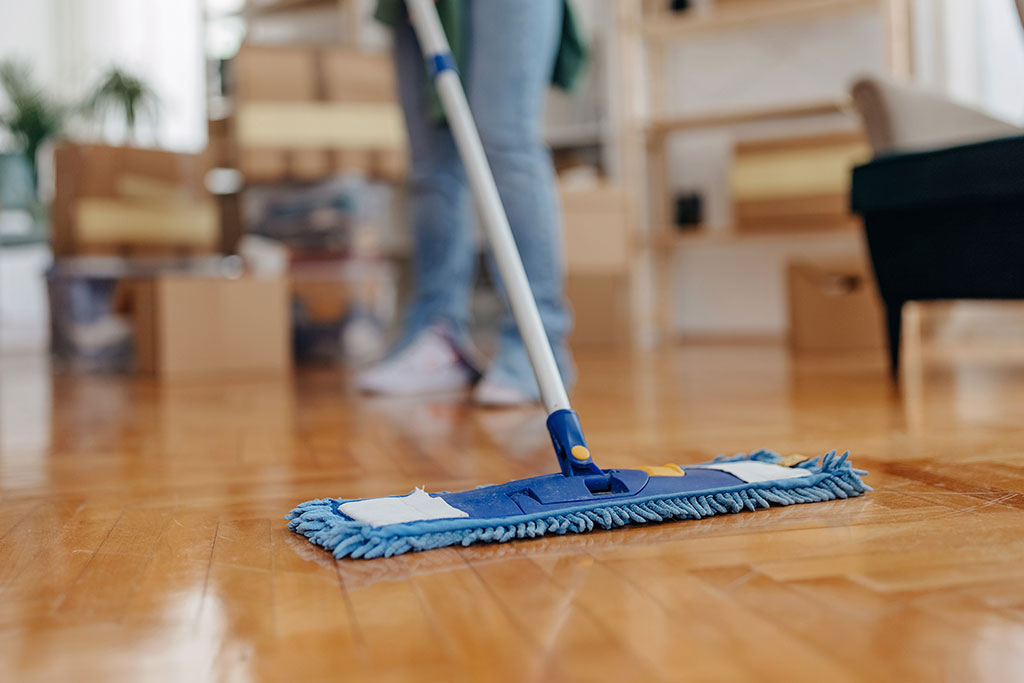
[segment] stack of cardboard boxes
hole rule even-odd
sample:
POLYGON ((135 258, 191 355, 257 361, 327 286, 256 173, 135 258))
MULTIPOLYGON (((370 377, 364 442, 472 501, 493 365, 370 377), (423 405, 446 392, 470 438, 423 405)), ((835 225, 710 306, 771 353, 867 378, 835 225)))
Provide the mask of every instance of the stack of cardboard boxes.
POLYGON ((405 150, 405 129, 395 95, 393 68, 390 56, 341 47, 321 48, 302 46, 245 46, 230 63, 234 114, 222 124, 238 166, 248 182, 271 182, 283 180, 316 180, 338 172, 358 170, 367 176, 392 180, 404 178, 405 150))
POLYGON ((386 231, 394 217, 382 203, 394 204, 394 184, 405 178, 406 151, 405 126, 396 99, 393 64, 389 54, 336 46, 281 45, 245 45, 230 62, 228 83, 233 107, 231 116, 217 127, 225 138, 217 145, 245 178, 249 228, 286 244, 292 253, 291 282, 295 356, 302 361, 331 361, 343 355, 365 357, 366 340, 376 329, 381 337, 393 314, 393 271, 381 256, 384 249, 380 233, 386 231), (348 329, 362 329, 360 350, 345 342, 348 329))
POLYGON ((224 374, 282 372, 290 363, 288 283, 284 278, 258 278, 245 276, 236 262, 222 262, 223 233, 219 207, 203 185, 209 165, 206 156, 134 148, 66 144, 56 149, 52 244, 55 260, 49 279, 53 349, 61 357, 81 367, 123 368, 133 362, 137 370, 165 378, 224 374))
POLYGON ((52 212, 51 246, 55 257, 122 254, 145 255, 173 255, 211 253, 219 249, 220 221, 216 203, 203 184, 209 164, 205 155, 185 154, 156 150, 67 143, 55 149, 55 194, 52 212))
POLYGON ((566 295, 575 315, 571 343, 575 348, 622 348, 631 342, 631 324, 632 260, 635 254, 630 227, 628 196, 623 189, 605 182, 579 187, 564 183, 561 190, 567 263, 566 295))

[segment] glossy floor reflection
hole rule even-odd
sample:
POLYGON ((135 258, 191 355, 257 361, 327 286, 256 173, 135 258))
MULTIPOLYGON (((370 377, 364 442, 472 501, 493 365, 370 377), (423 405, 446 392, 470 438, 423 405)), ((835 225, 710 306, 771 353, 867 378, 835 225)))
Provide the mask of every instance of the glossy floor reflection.
POLYGON ((45 360, 3 359, 0 371, 0 680, 150 681, 493 680, 1013 680, 1024 671, 1024 364, 1019 358, 947 358, 928 364, 898 397, 874 357, 810 357, 794 363, 780 348, 693 348, 630 357, 584 354, 575 400, 598 463, 614 466, 703 461, 717 454, 769 447, 785 453, 850 449, 876 491, 863 498, 609 532, 402 556, 391 560, 338 562, 287 531, 282 517, 296 502, 329 495, 372 496, 426 488, 457 489, 555 470, 539 410, 481 411, 454 399, 431 401, 360 399, 344 391, 344 377, 332 371, 305 371, 292 380, 168 385, 114 376, 51 375, 45 360))

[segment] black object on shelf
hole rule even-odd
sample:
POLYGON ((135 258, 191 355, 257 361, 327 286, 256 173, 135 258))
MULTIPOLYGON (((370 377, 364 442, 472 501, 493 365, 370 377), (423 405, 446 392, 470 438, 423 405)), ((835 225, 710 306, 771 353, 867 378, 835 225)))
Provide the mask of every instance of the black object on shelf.
POLYGON ((692 229, 698 227, 703 221, 703 199, 701 195, 696 193, 682 193, 676 195, 674 199, 674 224, 680 229, 692 229))
POLYGON ((688 10, 692 7, 691 0, 670 0, 669 5, 670 10, 674 12, 679 12, 688 10))
POLYGON ((885 156, 853 169, 852 208, 863 217, 870 254, 887 317, 891 369, 894 379, 898 378, 902 306, 909 301, 956 299, 1024 299, 1024 135, 937 150, 885 156))

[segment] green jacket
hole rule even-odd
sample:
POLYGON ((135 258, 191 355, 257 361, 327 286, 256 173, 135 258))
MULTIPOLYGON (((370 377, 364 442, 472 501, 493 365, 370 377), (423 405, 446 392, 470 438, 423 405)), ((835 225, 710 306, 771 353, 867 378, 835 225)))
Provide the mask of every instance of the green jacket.
MULTIPOLYGON (((572 91, 578 84, 587 60, 586 46, 578 23, 568 0, 563 0, 563 17, 561 35, 551 79, 553 85, 567 91, 572 91)), ((465 7, 464 0, 437 0, 436 6, 450 44, 453 56, 459 69, 464 71, 466 53, 465 42, 465 7)), ((389 25, 394 25, 401 16, 403 0, 379 0, 374 18, 389 25)), ((444 119, 439 100, 434 92, 431 104, 431 114, 436 122, 444 119)))

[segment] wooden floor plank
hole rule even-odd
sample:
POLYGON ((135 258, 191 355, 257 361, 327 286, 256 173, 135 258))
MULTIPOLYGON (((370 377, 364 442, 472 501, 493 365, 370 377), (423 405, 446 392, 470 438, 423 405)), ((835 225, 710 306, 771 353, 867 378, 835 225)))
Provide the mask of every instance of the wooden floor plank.
POLYGON ((131 600, 142 585, 144 575, 153 560, 162 535, 171 518, 170 511, 139 508, 129 508, 124 511, 85 566, 57 608, 57 614, 62 620, 75 623, 86 620, 99 623, 121 621, 131 600))
POLYGON ((857 355, 794 359, 778 347, 683 347, 650 354, 582 353, 575 402, 598 463, 614 467, 694 461, 765 447, 811 455, 848 446, 876 491, 860 498, 690 521, 411 554, 385 560, 340 561, 287 530, 283 517, 297 502, 327 495, 357 497, 407 492, 416 486, 455 490, 554 470, 541 410, 483 411, 460 400, 371 400, 347 393, 345 376, 332 369, 302 370, 293 379, 232 380, 163 385, 138 377, 50 374, 44 362, 0 373, 3 395, 16 396, 24 381, 51 385, 51 403, 0 416, 5 431, 31 425, 32 434, 5 434, 5 443, 23 444, 0 460, 0 681, 156 681, 460 681, 727 680, 796 681, 1015 680, 1024 664, 1024 372, 1004 362, 955 361, 928 367, 911 393, 894 393, 881 364, 857 355))
POLYGON ((10 572, 0 591, 0 625, 7 626, 17 624, 22 628, 42 628, 60 626, 63 622, 55 612, 123 513, 117 504, 78 504, 68 501, 68 516, 54 529, 43 532, 52 543, 40 544, 31 541, 25 544, 25 550, 35 550, 34 554, 9 552, 4 548, 0 556, 5 558, 22 557, 26 560, 19 569, 10 572))
MULTIPOLYGON (((516 627, 475 572, 467 564, 444 573, 429 573, 411 577, 431 622, 450 646, 454 657, 454 669, 471 681, 535 680, 542 672, 541 663, 533 655, 536 651, 528 637, 516 627), (479 656, 486 651, 487 657, 479 656)), ((439 554, 458 554, 454 549, 440 549, 439 554)))
MULTIPOLYGON (((574 603, 575 591, 572 581, 566 586, 558 586, 548 574, 528 556, 497 562, 489 561, 485 554, 469 550, 462 554, 493 597, 526 640, 547 656, 538 660, 539 670, 534 672, 536 678, 554 680, 595 680, 608 677, 614 680, 628 680, 634 677, 645 680, 657 680, 659 676, 649 664, 630 653, 619 653, 619 641, 614 632, 602 626, 589 607, 582 607, 574 603), (563 652, 586 648, 592 655, 564 662, 563 652)), ((580 563, 593 564, 589 555, 578 556, 580 563)))

